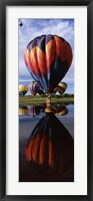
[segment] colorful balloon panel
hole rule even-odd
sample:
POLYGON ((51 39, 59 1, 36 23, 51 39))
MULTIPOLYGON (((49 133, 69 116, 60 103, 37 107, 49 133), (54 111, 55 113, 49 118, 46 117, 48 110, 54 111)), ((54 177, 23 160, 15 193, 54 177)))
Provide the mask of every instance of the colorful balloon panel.
POLYGON ((41 88, 45 90, 46 93, 52 92, 65 75, 69 69, 72 61, 72 50, 70 44, 64 39, 58 36, 54 35, 43 35, 35 38, 27 45, 24 56, 25 63, 28 69, 35 81, 39 84, 41 88))

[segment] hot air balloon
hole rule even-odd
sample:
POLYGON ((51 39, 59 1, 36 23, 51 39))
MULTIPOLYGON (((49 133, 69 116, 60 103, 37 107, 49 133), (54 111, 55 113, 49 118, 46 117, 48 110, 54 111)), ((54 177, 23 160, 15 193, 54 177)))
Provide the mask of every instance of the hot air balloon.
POLYGON ((67 87, 67 84, 63 82, 59 83, 58 85, 54 90, 55 93, 58 92, 61 94, 62 94, 66 91, 67 87))
POLYGON ((36 106, 35 105, 31 106, 31 108, 29 110, 29 114, 33 117, 34 117, 40 114, 40 111, 41 107, 40 106, 36 106))
POLYGON ((19 26, 22 27, 23 25, 22 21, 20 19, 19 21, 19 26))
POLYGON ((73 139, 66 128, 64 126, 55 116, 54 113, 50 112, 51 113, 46 113, 46 115, 41 119, 33 130, 29 138, 26 148, 26 157, 29 162, 33 161, 38 165, 42 167, 43 167, 44 163, 47 163, 49 167, 59 174, 62 175, 67 171, 68 171, 71 166, 73 166, 74 162, 74 144, 73 139))
POLYGON ((20 96, 24 96, 28 91, 28 86, 26 85, 19 85, 19 94, 20 96))
POLYGON ((49 104, 51 105, 47 104, 46 103, 45 112, 49 113, 47 112, 53 112, 59 115, 60 116, 64 116, 64 115, 68 114, 68 110, 66 106, 64 105, 57 105, 49 104))
POLYGON ((59 104, 61 105, 52 105, 51 107, 55 112, 57 114, 61 116, 63 116, 67 114, 68 114, 68 110, 66 106, 67 105, 63 105, 59 104))
POLYGON ((38 93, 40 87, 39 86, 35 81, 32 81, 29 87, 30 89, 30 91, 33 97, 34 96, 38 93))
POLYGON ((64 106, 56 113, 60 116, 63 116, 67 114, 68 114, 68 110, 66 106, 64 106))
POLYGON ((29 113, 29 111, 27 106, 21 106, 20 104, 19 109, 19 115, 22 116, 27 116, 29 113))
POLYGON ((41 90, 39 85, 34 81, 32 81, 29 87, 30 89, 31 95, 34 96, 37 94, 37 93, 41 95, 42 94, 44 94, 43 90, 41 90))
POLYGON ((72 61, 72 50, 70 45, 65 39, 60 37, 56 35, 52 35, 48 34, 50 35, 42 35, 35 38, 31 41, 29 43, 26 48, 24 55, 24 60, 27 67, 27 68, 34 79, 47 94, 49 93, 53 93, 54 90, 65 75, 69 69, 72 61))

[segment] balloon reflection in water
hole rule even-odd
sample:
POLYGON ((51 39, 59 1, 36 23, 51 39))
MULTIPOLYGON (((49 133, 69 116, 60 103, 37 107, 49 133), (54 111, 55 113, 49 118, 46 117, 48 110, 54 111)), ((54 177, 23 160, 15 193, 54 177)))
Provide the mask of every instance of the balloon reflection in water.
POLYGON ((46 113, 53 112, 61 116, 68 114, 68 110, 66 106, 64 105, 65 106, 61 105, 53 105, 53 104, 49 107, 44 106, 46 105, 41 106, 35 105, 27 107, 29 106, 22 106, 24 105, 19 106, 19 115, 22 116, 27 116, 31 115, 33 117, 37 116, 41 113, 48 112, 46 113))
POLYGON ((28 141, 26 148, 26 157, 28 161, 33 161, 38 165, 40 166, 47 162, 47 163, 49 166, 50 167, 59 174, 63 175, 66 171, 68 171, 71 166, 73 165, 74 161, 74 144, 73 139, 66 128, 63 125, 55 116, 54 113, 50 112, 51 113, 45 113, 47 114, 43 117, 41 119, 34 129, 33 130, 28 141))
POLYGON ((31 106, 29 110, 29 114, 34 117, 40 114, 40 108, 42 107, 38 106, 32 105, 34 106, 31 106))
POLYGON ((43 106, 35 106, 37 105, 29 106, 25 106, 21 105, 20 107, 19 105, 19 116, 27 116, 31 115, 33 117, 40 115, 39 114, 44 112, 45 111, 45 107, 43 106))
POLYGON ((52 106, 52 108, 56 111, 54 112, 61 116, 63 116, 67 114, 68 114, 68 110, 66 106, 64 105, 59 105, 55 106, 52 106))
POLYGON ((27 106, 19 106, 19 115, 21 116, 25 116, 29 114, 29 111, 27 106))
POLYGON ((68 110, 66 106, 62 106, 64 107, 58 112, 56 113, 60 116, 63 116, 67 114, 68 114, 68 110))
MULTIPOLYGON (((55 105, 50 102, 47 101, 46 103, 45 112, 49 113, 47 112, 53 112, 61 116, 68 114, 68 110, 65 104, 63 106, 62 104, 56 105, 58 104, 55 105)), ((47 100, 48 100, 48 99, 47 98, 47 100)))

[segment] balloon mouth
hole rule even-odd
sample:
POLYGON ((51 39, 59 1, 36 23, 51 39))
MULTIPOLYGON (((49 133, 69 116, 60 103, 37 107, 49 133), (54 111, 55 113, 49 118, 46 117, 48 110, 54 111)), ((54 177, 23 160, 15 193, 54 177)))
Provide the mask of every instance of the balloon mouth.
POLYGON ((52 111, 48 111, 50 112, 45 111, 47 117, 54 116, 55 116, 55 113, 52 111))
POLYGON ((45 91, 47 95, 53 93, 53 90, 51 89, 46 89, 45 91))

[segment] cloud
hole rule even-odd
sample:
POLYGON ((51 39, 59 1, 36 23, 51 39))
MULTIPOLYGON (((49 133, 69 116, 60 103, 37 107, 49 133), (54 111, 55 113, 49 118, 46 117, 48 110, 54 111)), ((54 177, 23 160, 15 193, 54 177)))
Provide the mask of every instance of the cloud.
MULTIPOLYGON (((31 79, 31 76, 28 71, 25 65, 24 60, 24 51, 27 45, 31 40, 39 35, 46 34, 55 34, 60 36, 66 39, 70 44, 72 48, 73 53, 74 51, 74 20, 72 19, 21 19, 22 23, 23 21, 23 26, 21 27, 19 27, 19 79, 25 79, 23 80, 31 79)), ((73 61, 69 71, 68 72, 65 77, 64 80, 71 82, 73 82, 74 76, 74 66, 73 61)))

